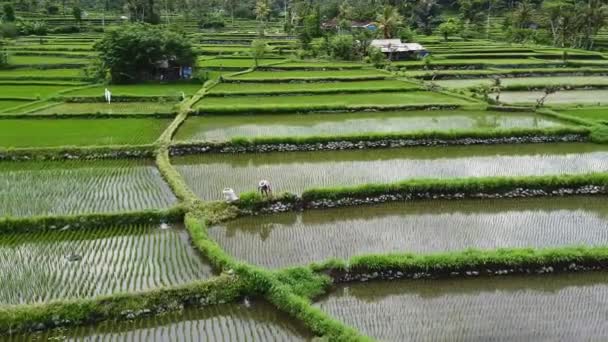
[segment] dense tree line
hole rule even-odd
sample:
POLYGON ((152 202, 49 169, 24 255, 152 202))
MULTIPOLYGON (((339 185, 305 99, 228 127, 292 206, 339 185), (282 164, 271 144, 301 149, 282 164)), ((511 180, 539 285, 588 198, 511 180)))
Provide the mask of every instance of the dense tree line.
POLYGON ((380 24, 383 37, 398 36, 402 32, 413 30, 420 34, 440 34, 446 38, 453 35, 474 38, 484 37, 497 30, 492 25, 492 17, 499 17, 502 24, 499 29, 503 37, 515 42, 530 42, 548 44, 563 47, 594 48, 594 36, 608 23, 608 0, 82 0, 81 0, 12 0, 12 6, 3 10, 3 22, 12 21, 15 16, 14 11, 35 11, 56 14, 76 15, 76 9, 126 15, 134 22, 160 23, 164 20, 168 23, 174 17, 198 20, 202 27, 221 27, 226 20, 233 21, 237 18, 257 19, 262 32, 268 21, 275 20, 284 22, 286 30, 299 34, 305 46, 314 38, 321 36, 321 24, 332 19, 338 20, 340 28, 348 29, 351 21, 373 21, 380 24))

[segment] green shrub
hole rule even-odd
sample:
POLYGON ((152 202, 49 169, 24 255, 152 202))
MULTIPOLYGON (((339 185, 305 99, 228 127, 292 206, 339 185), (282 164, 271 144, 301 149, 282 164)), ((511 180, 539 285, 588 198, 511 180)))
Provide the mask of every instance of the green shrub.
POLYGON ((15 38, 19 35, 19 30, 16 24, 14 23, 3 23, 1 24, 0 25, 0 37, 7 38, 15 38))
POLYGON ((386 57, 379 48, 373 47, 368 50, 369 58, 370 62, 377 68, 381 68, 386 65, 387 61, 386 57))
POLYGON ((330 41, 329 46, 329 50, 332 57, 344 60, 355 60, 354 40, 351 35, 339 35, 334 37, 330 41))

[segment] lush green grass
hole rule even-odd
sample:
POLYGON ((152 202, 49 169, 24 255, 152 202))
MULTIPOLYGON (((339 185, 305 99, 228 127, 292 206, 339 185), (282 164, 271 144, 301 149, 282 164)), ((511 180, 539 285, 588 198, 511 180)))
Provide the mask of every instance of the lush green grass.
POLYGON ((161 119, 36 119, 0 120, 0 147, 4 148, 70 146, 79 146, 128 145, 148 144, 155 141, 162 133, 170 121, 161 119))
MULTIPOLYGON (((241 68, 246 69, 255 66, 253 59, 247 59, 225 58, 215 58, 213 59, 200 59, 196 62, 198 67, 209 67, 218 69, 223 67, 228 68, 241 68)), ((257 62, 261 65, 272 63, 277 63, 281 61, 280 59, 261 59, 257 62)))
POLYGON ((278 79, 301 78, 316 78, 347 77, 374 76, 389 76, 389 74, 373 69, 356 69, 354 70, 343 70, 321 71, 307 71, 303 70, 299 71, 283 71, 279 72, 275 71, 256 71, 240 75, 233 77, 236 79, 254 79, 261 78, 278 79))
POLYGON ((596 121, 601 123, 608 124, 608 107, 587 107, 583 108, 575 108, 560 110, 557 112, 564 114, 588 120, 596 121))
POLYGON ((59 92, 67 90, 74 87, 67 86, 51 85, 4 85, 0 84, 0 99, 3 98, 46 98, 59 92))
POLYGON ((77 58, 57 57, 49 56, 15 56, 13 55, 9 57, 9 64, 18 65, 49 65, 72 64, 80 64, 84 65, 89 63, 89 60, 85 59, 77 58))
POLYGON ((371 90, 402 89, 410 89, 419 88, 418 84, 395 80, 372 80, 371 81, 337 82, 301 83, 221 83, 211 89, 210 93, 235 94, 277 93, 297 93, 333 91, 338 91, 343 90, 346 92, 354 90, 360 91, 371 90))
POLYGON ((95 96, 102 97, 106 88, 112 92, 112 95, 121 96, 180 96, 182 92, 186 95, 192 95, 201 89, 202 85, 195 83, 182 83, 160 84, 151 84, 121 85, 103 85, 70 91, 62 95, 67 96, 95 96))
POLYGON ((89 114, 106 114, 110 115, 115 114, 160 114, 173 113, 176 111, 175 107, 175 103, 167 103, 145 102, 140 103, 134 102, 114 102, 110 104, 104 103, 62 103, 45 108, 33 111, 31 114, 64 114, 68 115, 89 114))
POLYGON ((384 106, 430 105, 434 104, 451 105, 460 105, 467 104, 466 100, 438 93, 419 91, 412 91, 400 93, 373 93, 353 94, 343 95, 339 94, 331 95, 312 95, 306 96, 302 95, 288 96, 245 96, 223 97, 207 97, 198 102, 196 106, 199 111, 212 110, 220 110, 224 108, 231 110, 240 110, 267 108, 279 109, 280 108, 288 108, 296 110, 299 108, 305 109, 311 105, 320 106, 332 106, 338 108, 347 107, 384 106))
POLYGON ((294 66, 299 67, 303 66, 304 67, 312 66, 313 67, 352 67, 356 66, 363 67, 366 65, 365 64, 353 62, 329 61, 319 60, 321 61, 309 60, 302 61, 292 61, 280 64, 280 66, 284 66, 289 67, 294 66))
POLYGON ((5 100, 1 100, 0 98, 0 113, 4 112, 9 111, 13 108, 25 105, 29 103, 29 101, 19 101, 5 100))
POLYGON ((56 78, 61 79, 76 79, 85 77, 81 69, 48 69, 44 70, 38 69, 32 69, 20 68, 18 69, 14 69, 0 70, 0 80, 6 80, 8 79, 13 80, 36 79, 52 79, 56 78))

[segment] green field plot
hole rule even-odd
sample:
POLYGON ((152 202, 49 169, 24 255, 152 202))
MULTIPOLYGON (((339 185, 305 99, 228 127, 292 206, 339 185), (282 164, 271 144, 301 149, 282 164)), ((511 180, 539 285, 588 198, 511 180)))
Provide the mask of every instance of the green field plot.
POLYGON ((31 101, 23 100, 18 100, 20 101, 12 100, 4 100, 0 99, 0 113, 1 113, 12 110, 14 108, 16 108, 27 105, 31 101))
MULTIPOLYGON (((218 69, 225 68, 240 68, 245 69, 253 67, 255 64, 253 60, 254 59, 221 58, 215 59, 199 59, 196 66, 204 68, 206 67, 218 69)), ((261 59, 257 62, 261 65, 273 63, 277 63, 281 61, 280 59, 261 59)))
POLYGON ((0 163, 0 198, 0 216, 29 216, 98 213, 117 212, 166 208, 175 203, 175 197, 160 175, 153 162, 146 160, 103 160, 101 161, 68 161, 4 162, 0 163))
POLYGON ((195 105, 199 111, 219 112, 225 110, 229 112, 234 111, 262 110, 267 109, 269 112, 273 110, 291 110, 295 111, 319 108, 326 106, 330 108, 361 108, 378 106, 379 107, 398 107, 434 105, 462 105, 470 103, 462 99, 439 93, 420 91, 410 91, 401 93, 372 93, 348 94, 314 95, 270 96, 243 96, 221 97, 205 97, 195 105))
POLYGON ((56 119, 6 119, 0 121, 0 148, 46 147, 65 146, 81 146, 128 145, 148 144, 153 143, 162 133, 170 121, 161 119, 56 119))
POLYGON ((321 262, 331 258, 347 259, 359 255, 403 252, 424 253, 465 250, 470 248, 485 249, 528 247, 542 248, 578 245, 601 246, 608 244, 608 208, 604 205, 606 198, 592 197, 534 199, 435 201, 385 204, 376 206, 334 209, 255 217, 245 217, 209 228, 209 233, 228 253, 243 261, 264 267, 277 268, 321 262))
POLYGON ((315 304, 318 308, 367 335, 382 341, 433 341, 544 340, 606 340, 608 336, 604 324, 608 311, 604 304, 608 294, 608 275, 604 272, 536 276, 532 274, 524 277, 483 277, 467 279, 422 280, 360 283, 343 285, 315 304))
MULTIPOLYGON (((456 66, 479 65, 488 65, 497 67, 506 66, 531 65, 556 64, 560 64, 564 63, 560 61, 554 62, 546 60, 527 58, 499 59, 476 59, 472 58, 470 59, 456 59, 452 60, 448 59, 436 59, 431 62, 430 69, 434 66, 441 66, 452 65, 456 66)), ((422 61, 404 61, 392 63, 396 66, 416 66, 421 67, 425 65, 422 61)))
MULTIPOLYGON (((608 86, 608 76, 572 76, 568 77, 526 77, 500 78, 501 85, 505 87, 538 88, 549 86, 569 86, 573 87, 598 86, 608 86)), ((495 80, 486 78, 487 79, 473 79, 451 80, 444 80, 434 81, 439 85, 448 88, 467 88, 485 85, 492 85, 495 80)))
MULTIPOLYGON (((601 106, 602 105, 608 105, 608 89, 601 89, 597 90, 569 90, 559 91, 548 96, 544 104, 553 105, 576 105, 576 104, 601 106)), ((541 91, 503 91, 500 97, 501 102, 508 103, 534 104, 540 98, 545 94, 541 91)))
POLYGON ((363 134, 458 130, 483 129, 539 128, 563 126, 561 122, 544 116, 539 116, 533 113, 511 113, 474 110, 456 110, 452 111, 424 111, 339 113, 278 115, 249 115, 190 117, 180 128, 175 139, 184 141, 195 140, 222 142, 238 137, 252 138, 273 137, 342 136, 363 134))
POLYGON ((560 113, 579 118, 588 120, 595 121, 602 123, 608 123, 608 107, 586 107, 582 108, 575 108, 560 110, 560 113))
POLYGON ((371 76, 390 76, 389 74, 375 69, 356 69, 354 70, 348 70, 308 71, 304 70, 292 71, 283 71, 279 72, 275 71, 256 71, 239 75, 231 78, 238 79, 279 79, 302 78, 335 78, 339 77, 352 78, 371 76))
POLYGON ((209 277, 212 273, 210 266, 206 265, 189 245, 187 232, 183 228, 177 227, 162 229, 157 226, 120 226, 102 228, 91 230, 68 230, 60 232, 16 234, 0 236, 0 279, 3 285, 0 291, 0 304, 16 304, 42 302, 59 299, 90 297, 120 292, 144 290, 164 286, 171 286, 209 277))
POLYGON ((62 94, 67 97, 74 96, 92 96, 103 97, 106 88, 112 92, 112 95, 119 96, 180 96, 182 92, 186 95, 192 95, 201 89, 202 85, 195 83, 177 83, 173 84, 147 84, 125 85, 104 85, 79 89, 62 94))
POLYGON ((314 336, 298 322, 294 321, 270 304, 259 300, 249 300, 247 306, 243 304, 229 304, 213 305, 198 309, 189 308, 178 311, 169 312, 159 316, 132 320, 110 321, 101 323, 95 326, 87 326, 22 336, 16 335, 13 340, 9 337, 7 342, 15 342, 29 339, 44 340, 90 340, 113 341, 140 341, 161 342, 171 340, 188 341, 192 340, 225 342, 242 341, 257 342, 278 341, 310 341, 314 336))
POLYGON ((45 69, 47 70, 35 69, 20 68, 14 69, 0 70, 0 80, 17 80, 22 81, 26 79, 29 80, 40 80, 57 79, 62 80, 67 79, 71 80, 84 78, 84 74, 82 70, 78 69, 45 69))
POLYGON ((548 77, 567 77, 571 76, 575 78, 582 75, 590 75, 588 76, 598 75, 603 76, 608 75, 608 69, 602 68, 535 68, 501 69, 495 68, 487 69, 465 70, 420 70, 408 71, 405 73, 408 77, 421 78, 428 80, 444 80, 452 79, 459 80, 469 78, 476 79, 486 77, 490 78, 495 77, 499 77, 503 80, 512 77, 539 77, 545 75, 548 77))
POLYGON ((9 63, 15 65, 47 65, 76 64, 80 64, 84 65, 89 63, 89 60, 80 58, 59 57, 51 56, 9 56, 9 63))
POLYGON ((169 114, 175 112, 176 103, 144 102, 140 103, 134 102, 114 102, 110 104, 104 103, 62 103, 38 110, 32 112, 33 115, 39 114, 68 115, 91 114, 124 115, 127 114, 169 114))
POLYGON ((364 64, 348 62, 330 61, 291 61, 293 62, 282 63, 276 66, 273 66, 273 68, 292 68, 313 69, 332 68, 359 69, 367 66, 364 64))
POLYGON ((8 85, 4 85, 0 84, 0 99, 5 98, 31 98, 35 99, 40 98, 46 98, 50 96, 54 95, 62 91, 68 90, 75 87, 56 85, 25 85, 27 84, 19 85, 14 84, 8 85))
POLYGON ((363 92, 367 90, 374 91, 408 89, 419 89, 418 85, 414 83, 388 79, 388 80, 357 81, 349 82, 330 82, 308 83, 221 83, 211 89, 210 94, 259 94, 274 93, 279 94, 283 93, 287 94, 294 93, 310 93, 337 92, 342 91, 347 92, 352 91, 363 92))
POLYGON ((215 154, 174 158, 174 164, 192 189, 203 199, 222 199, 222 189, 229 187, 238 192, 255 190, 259 179, 267 179, 272 182, 274 191, 300 193, 307 189, 321 187, 348 186, 372 183, 386 183, 409 179, 428 178, 447 179, 468 177, 579 174, 605 171, 608 166, 608 146, 578 143, 569 144, 550 144, 470 146, 397 148, 382 150, 363 150, 277 153, 232 155, 215 154))

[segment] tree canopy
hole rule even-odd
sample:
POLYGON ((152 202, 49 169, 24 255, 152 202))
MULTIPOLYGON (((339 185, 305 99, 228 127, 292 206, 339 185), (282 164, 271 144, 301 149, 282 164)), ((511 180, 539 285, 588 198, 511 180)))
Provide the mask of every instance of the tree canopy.
POLYGON ((99 53, 101 68, 109 73, 112 83, 129 83, 144 79, 155 73, 159 63, 170 62, 179 65, 194 65, 195 55, 191 42, 183 35, 164 27, 147 24, 134 24, 106 33, 102 40, 95 44, 95 48, 99 53))

